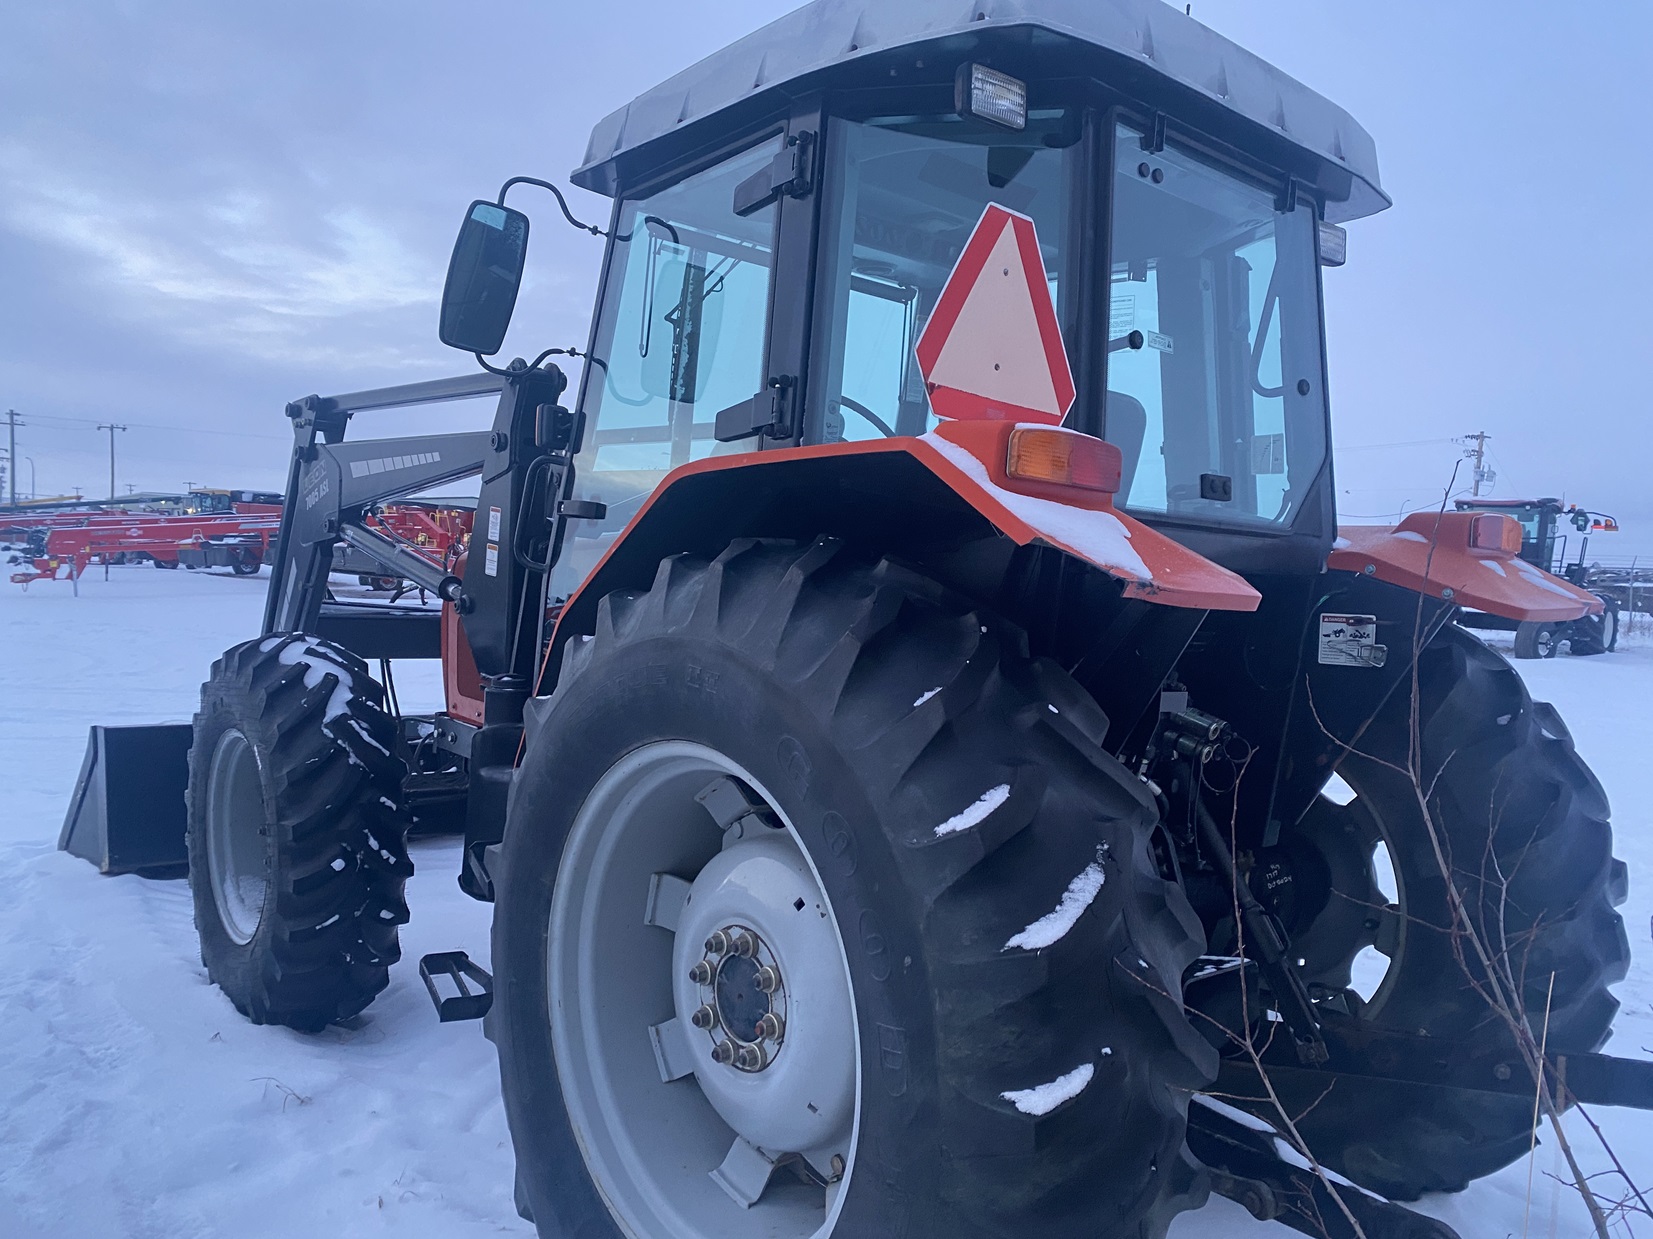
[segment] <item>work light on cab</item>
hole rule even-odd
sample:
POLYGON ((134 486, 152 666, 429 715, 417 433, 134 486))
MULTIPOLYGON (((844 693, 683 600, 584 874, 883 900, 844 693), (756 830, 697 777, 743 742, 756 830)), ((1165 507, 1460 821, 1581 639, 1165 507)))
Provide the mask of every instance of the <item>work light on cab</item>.
POLYGON ((1497 514, 1476 515, 1471 524, 1469 542, 1471 549, 1514 555, 1521 551, 1523 538, 1521 524, 1513 517, 1497 514))
POLYGON ((956 108, 960 116, 986 120, 1013 130, 1024 130, 1027 119, 1028 95, 1026 82, 979 64, 969 63, 960 67, 955 84, 956 108))

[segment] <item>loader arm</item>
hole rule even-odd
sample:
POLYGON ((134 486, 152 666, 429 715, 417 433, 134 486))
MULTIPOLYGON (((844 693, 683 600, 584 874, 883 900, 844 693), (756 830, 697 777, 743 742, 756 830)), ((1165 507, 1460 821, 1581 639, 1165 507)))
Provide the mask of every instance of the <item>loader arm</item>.
POLYGON ((534 608, 522 606, 523 591, 543 593, 544 555, 561 540, 554 498, 564 490, 568 465, 554 444, 539 445, 541 410, 554 410, 567 381, 555 366, 506 374, 483 373, 330 397, 309 396, 288 406, 295 442, 263 633, 348 631, 348 647, 364 657, 438 656, 439 612, 369 604, 339 604, 328 599, 328 581, 339 542, 455 606, 482 675, 523 675, 532 665, 542 636, 534 608), (462 578, 388 534, 372 516, 378 505, 478 474, 483 475, 476 524, 478 554, 469 558, 462 578), (345 442, 347 426, 355 413, 495 395, 499 398, 492 431, 345 442), (548 464, 540 485, 530 493, 530 470, 548 464))

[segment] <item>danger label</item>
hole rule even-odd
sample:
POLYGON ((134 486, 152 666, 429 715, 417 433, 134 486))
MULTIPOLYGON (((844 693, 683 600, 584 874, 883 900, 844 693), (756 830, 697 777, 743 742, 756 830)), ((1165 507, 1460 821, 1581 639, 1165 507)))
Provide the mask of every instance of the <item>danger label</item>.
POLYGON ((1327 614, 1320 615, 1318 662, 1323 665, 1358 667, 1381 667, 1386 659, 1386 647, 1376 644, 1376 617, 1371 615, 1327 614))

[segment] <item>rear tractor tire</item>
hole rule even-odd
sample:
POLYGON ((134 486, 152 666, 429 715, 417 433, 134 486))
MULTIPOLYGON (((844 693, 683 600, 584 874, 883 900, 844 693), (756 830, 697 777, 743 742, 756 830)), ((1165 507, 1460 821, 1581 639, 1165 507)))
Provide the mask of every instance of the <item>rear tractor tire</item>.
POLYGON ((402 888, 412 870, 397 805, 403 772, 395 722, 383 710, 384 693, 360 658, 317 638, 295 634, 269 637, 237 645, 215 663, 196 715, 188 785, 188 846, 190 881, 203 961, 210 977, 248 1019, 312 1032, 361 1012, 388 983, 388 967, 399 958, 398 927, 409 919, 402 888))
POLYGON ((1160 877, 1148 844, 1158 814, 1139 781, 1098 745, 1107 725, 1095 703, 1051 662, 1030 658, 1020 631, 893 563, 865 561, 827 538, 812 544, 738 541, 713 560, 683 554, 662 562, 651 590, 610 594, 600 605, 594 635, 569 642, 554 697, 529 703, 528 736, 496 878, 494 1026, 522 1205, 548 1239, 814 1239, 901 1235, 908 1239, 1007 1239, 1024 1236, 1151 1239, 1204 1196, 1204 1177, 1182 1156, 1187 1100, 1216 1064, 1180 1006, 1180 977, 1204 941, 1180 890, 1160 877))
MULTIPOLYGON (((1551 1053, 1593 1052, 1607 1039, 1618 1004, 1608 988, 1626 975, 1630 949, 1617 907, 1627 896, 1626 867, 1613 857, 1607 798, 1551 706, 1533 701, 1510 663, 1461 628, 1447 627, 1424 648, 1419 667, 1420 780, 1430 791, 1428 820, 1405 768, 1411 731, 1410 692, 1398 690, 1339 771, 1353 800, 1322 798, 1283 841, 1288 848, 1320 851, 1332 889, 1310 924, 1289 926, 1311 984, 1347 993, 1351 1013, 1383 1029, 1438 1036, 1520 1061, 1511 1033, 1470 981, 1484 977, 1467 942, 1455 950, 1448 887, 1434 848, 1437 837, 1462 898, 1492 954, 1508 953, 1531 1027, 1544 1026, 1551 1053)), ((1345 1080, 1322 1099, 1314 1093, 1286 1098, 1310 1147, 1326 1166, 1391 1199, 1411 1200, 1426 1192, 1457 1191, 1529 1152, 1533 1100, 1391 1082, 1345 1080)))

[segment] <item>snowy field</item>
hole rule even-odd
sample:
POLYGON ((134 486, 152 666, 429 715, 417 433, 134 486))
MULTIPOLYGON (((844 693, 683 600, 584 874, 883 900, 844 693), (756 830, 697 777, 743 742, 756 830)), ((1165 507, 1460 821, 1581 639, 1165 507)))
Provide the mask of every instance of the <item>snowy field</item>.
MULTIPOLYGON (((7 1239, 189 1239, 388 1234, 411 1239, 533 1234, 511 1207, 512 1162, 492 1051, 476 1023, 438 1025, 413 963, 424 952, 461 947, 486 962, 488 910, 459 893, 457 843, 417 842, 409 899, 415 913, 388 991, 357 1021, 315 1037, 247 1025, 207 980, 198 958, 185 883, 102 877, 54 847, 91 724, 187 721, 213 656, 256 631, 265 581, 132 567, 89 573, 76 598, 67 582, 0 587, 0 1235, 7 1239)), ((1614 799, 1618 852, 1631 867, 1631 897, 1623 911, 1635 956, 1611 1053, 1653 1058, 1653 811, 1645 794, 1653 694, 1653 640, 1630 638, 1615 656, 1519 664, 1536 696, 1555 702, 1614 799)), ((1470 1239, 1589 1234, 1582 1207, 1549 1177, 1561 1168, 1551 1143, 1537 1152, 1529 1218, 1526 1162, 1425 1207, 1470 1239)), ((1596 1114, 1645 1188, 1653 1179, 1653 1115, 1603 1109, 1596 1114)), ((1216 1200, 1172 1229, 1176 1239, 1289 1235, 1216 1200)), ((404 708, 431 708, 436 680, 409 667, 398 679, 404 708)), ((1572 1135, 1591 1171, 1607 1167, 1581 1122, 1572 1135)))

